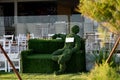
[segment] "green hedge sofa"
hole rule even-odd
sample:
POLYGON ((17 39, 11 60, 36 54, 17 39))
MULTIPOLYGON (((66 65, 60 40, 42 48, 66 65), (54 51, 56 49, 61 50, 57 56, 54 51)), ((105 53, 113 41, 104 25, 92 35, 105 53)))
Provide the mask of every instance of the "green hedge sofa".
MULTIPOLYGON (((59 65, 51 59, 52 55, 51 54, 56 50, 63 47, 64 45, 64 40, 56 39, 49 40, 39 39, 30 39, 28 42, 28 50, 25 50, 21 52, 21 72, 24 73, 52 73, 57 70, 59 69, 59 65)), ((82 54, 78 53, 74 54, 73 55, 70 61, 67 63, 68 67, 66 71, 67 72, 77 72, 84 71, 86 70, 85 57, 85 46, 84 46, 82 48, 82 54)), ((84 39, 83 42, 81 42, 83 45, 85 45, 84 39)))

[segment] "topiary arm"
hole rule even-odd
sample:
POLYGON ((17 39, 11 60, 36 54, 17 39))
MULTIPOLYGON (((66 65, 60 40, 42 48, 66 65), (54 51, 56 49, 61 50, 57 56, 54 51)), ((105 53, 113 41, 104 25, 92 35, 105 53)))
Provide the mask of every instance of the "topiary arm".
POLYGON ((63 48, 61 49, 59 49, 53 52, 52 55, 58 55, 63 54, 61 53, 65 50, 63 48))

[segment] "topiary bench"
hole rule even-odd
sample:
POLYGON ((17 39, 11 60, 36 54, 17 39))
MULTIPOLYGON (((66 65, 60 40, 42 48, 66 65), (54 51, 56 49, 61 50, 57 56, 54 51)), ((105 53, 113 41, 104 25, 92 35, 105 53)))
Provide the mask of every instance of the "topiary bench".
MULTIPOLYGON (((51 40, 35 39, 31 39, 28 41, 28 45, 29 49, 21 52, 21 72, 24 73, 53 73, 54 71, 59 69, 59 65, 51 59, 52 55, 51 54, 56 50, 63 47, 64 45, 64 40, 57 40, 55 39, 51 40)), ((71 57, 71 61, 70 61, 66 64, 69 65, 68 69, 65 71, 70 72, 74 72, 85 71, 85 50, 84 50, 85 48, 83 47, 83 51, 82 53, 84 54, 78 54, 80 53, 73 54, 72 59, 71 57)))
POLYGON ((27 56, 25 62, 24 61, 22 68, 23 66, 22 72, 25 73, 51 73, 55 70, 57 70, 57 66, 56 63, 54 63, 51 59, 51 55, 49 54, 38 54, 34 55, 31 55, 27 56))
POLYGON ((28 41, 28 45, 29 49, 21 52, 21 69, 23 73, 51 73, 58 68, 57 66, 57 62, 56 64, 53 60, 52 62, 51 56, 51 53, 56 50, 63 47, 64 43, 64 41, 62 40, 55 40, 57 39, 51 40, 35 39, 31 39, 28 41))

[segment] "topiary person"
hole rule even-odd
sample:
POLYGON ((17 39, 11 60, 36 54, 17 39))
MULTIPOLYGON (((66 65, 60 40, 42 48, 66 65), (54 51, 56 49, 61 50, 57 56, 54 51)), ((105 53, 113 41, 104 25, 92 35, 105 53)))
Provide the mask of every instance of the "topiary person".
POLYGON ((53 52, 52 56, 52 60, 57 61, 59 65, 59 70, 55 72, 56 75, 64 73, 67 67, 66 66, 66 62, 69 61, 73 53, 78 52, 76 51, 80 51, 81 43, 80 43, 82 39, 83 38, 79 38, 81 37, 76 34, 79 32, 79 26, 76 25, 71 28, 71 33, 67 35, 66 36, 66 40, 63 48, 61 49, 59 49, 53 52), (71 40, 69 40, 70 39, 71 37, 71 40), (67 40, 68 38, 68 41, 67 40))

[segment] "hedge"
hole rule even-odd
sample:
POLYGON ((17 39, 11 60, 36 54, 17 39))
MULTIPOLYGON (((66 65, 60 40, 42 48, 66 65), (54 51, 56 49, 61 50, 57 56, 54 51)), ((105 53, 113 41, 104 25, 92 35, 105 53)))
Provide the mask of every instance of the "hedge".
POLYGON ((25 62, 23 62, 23 66, 21 67, 23 67, 22 72, 25 73, 51 73, 55 71, 56 70, 58 70, 58 66, 57 63, 52 61, 51 59, 51 55, 49 54, 38 54, 34 55, 30 55, 26 57, 25 62))
POLYGON ((63 40, 59 40, 55 39, 51 40, 37 39, 30 39, 28 42, 28 48, 32 50, 33 50, 34 54, 38 53, 42 54, 40 53, 44 54, 42 53, 47 54, 51 54, 51 53, 59 48, 62 48, 64 45, 64 41, 63 40))

